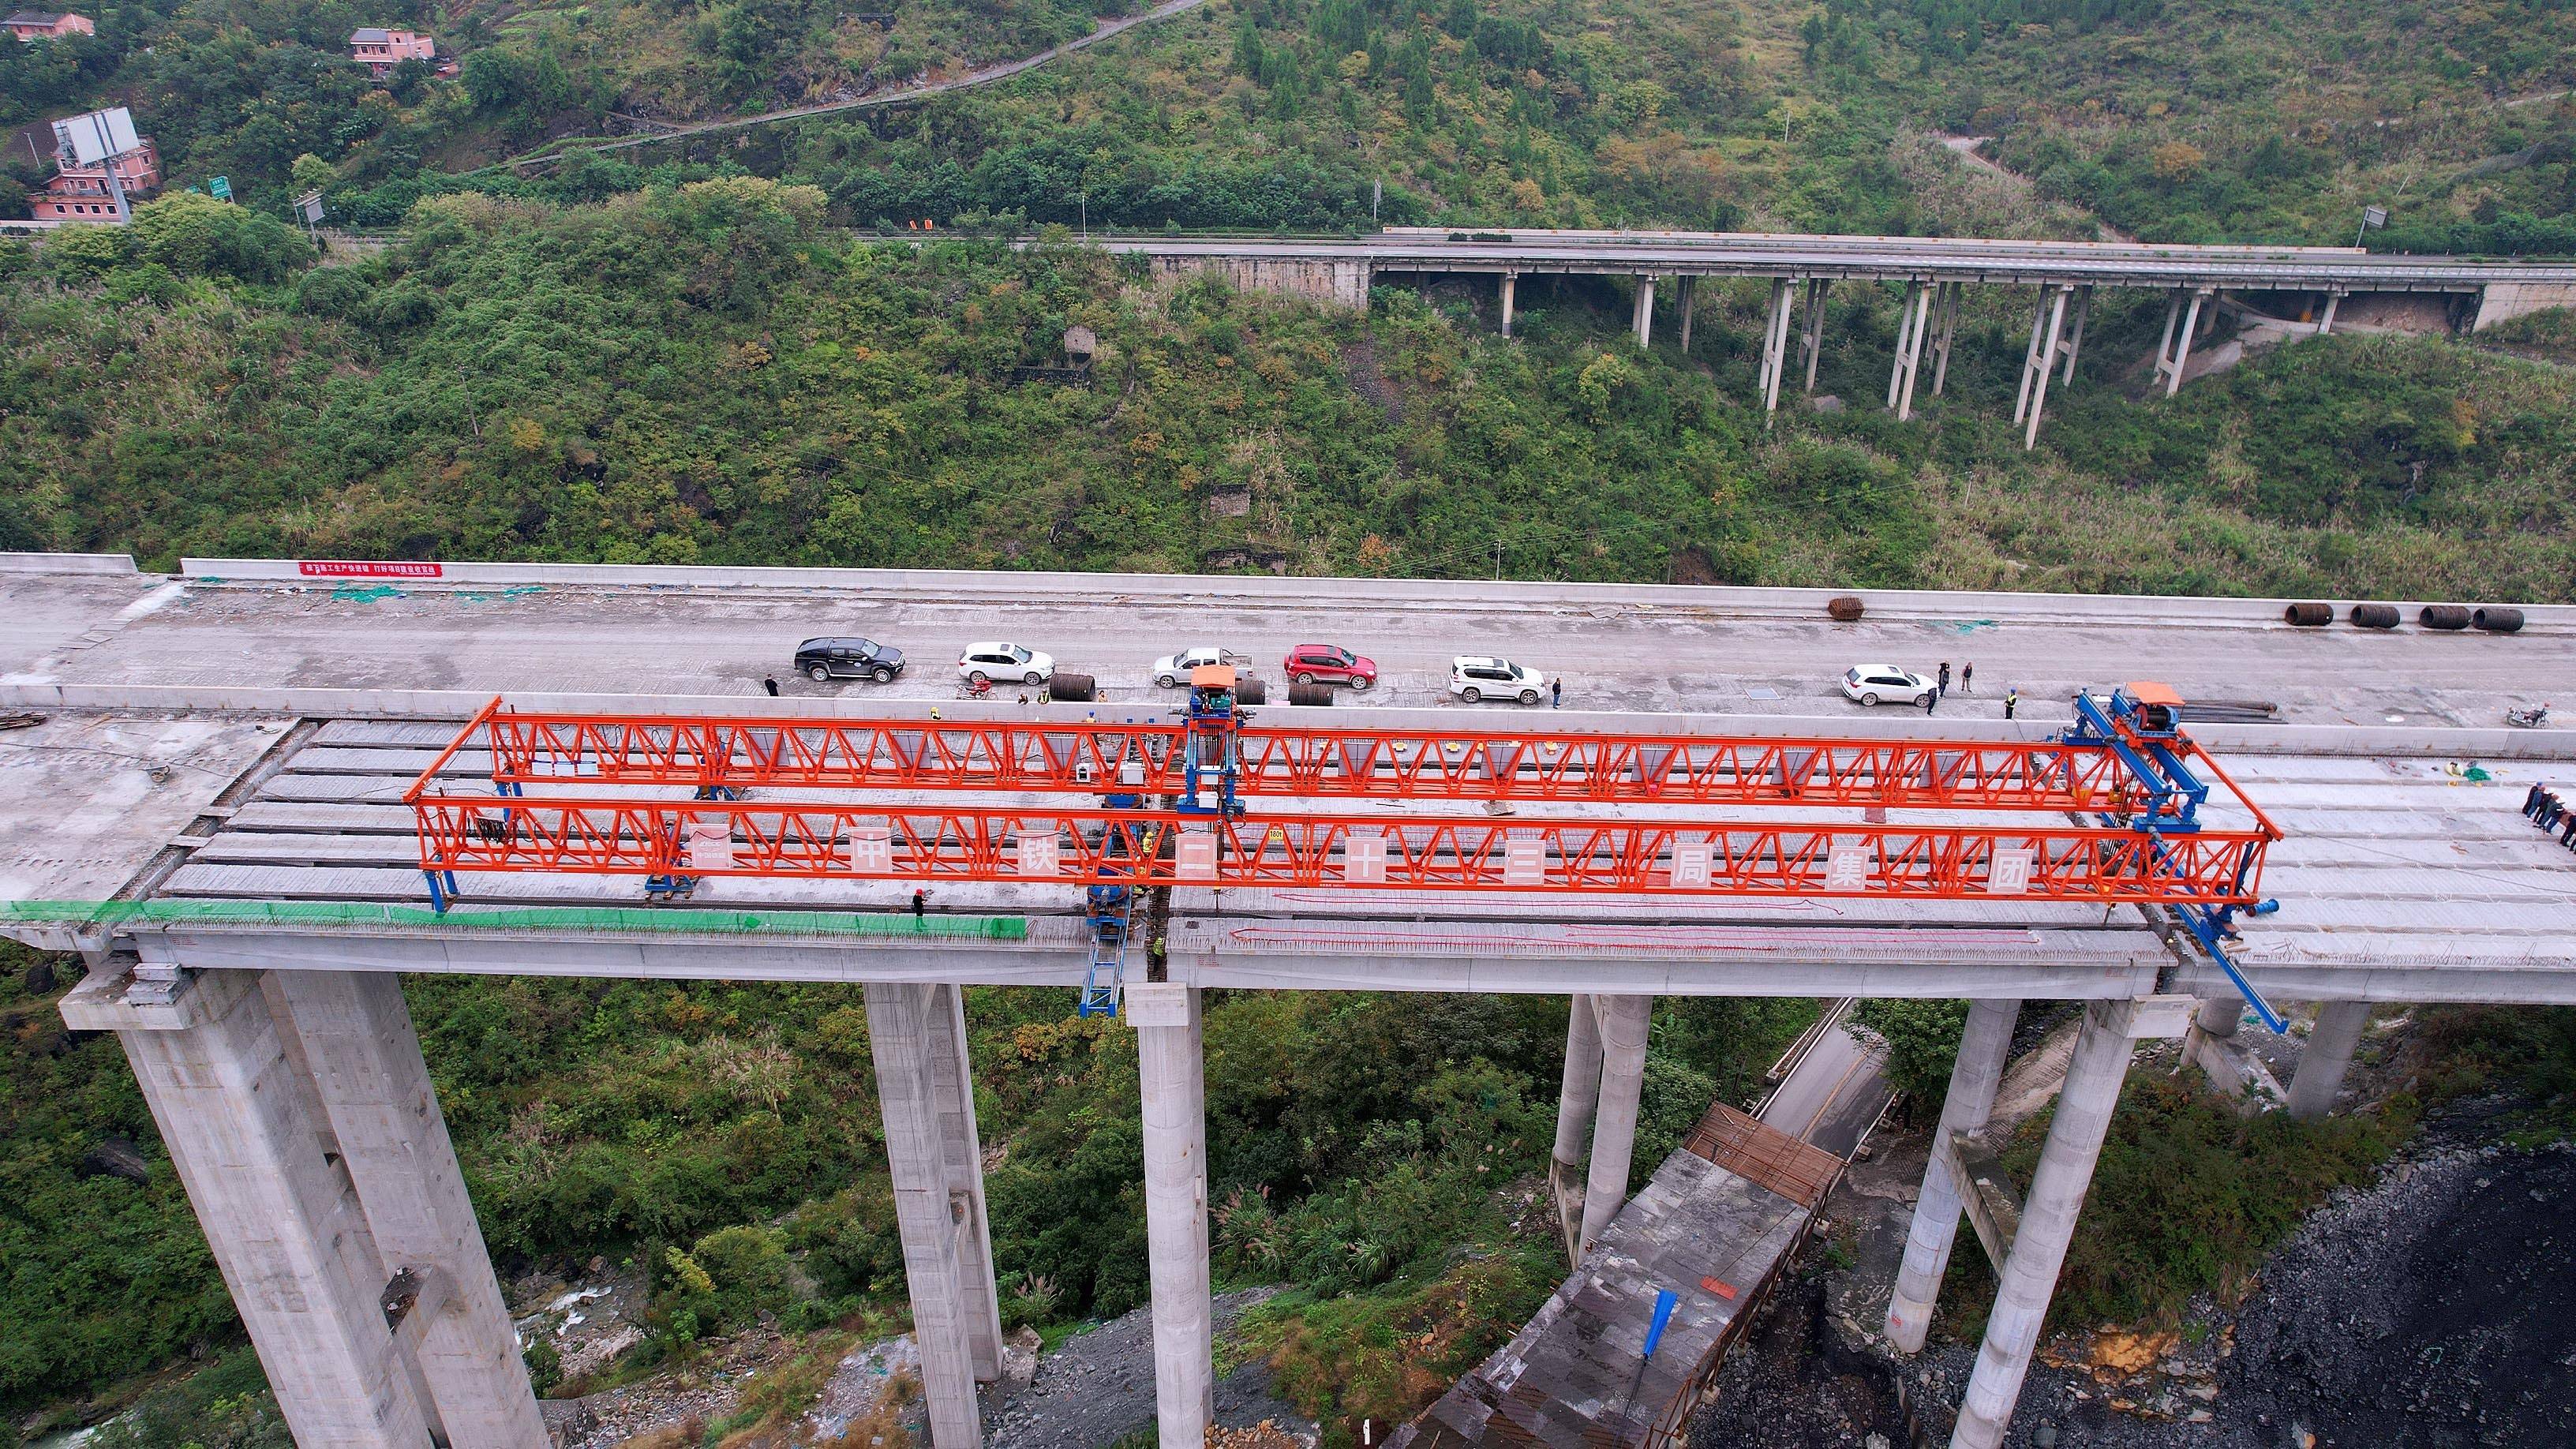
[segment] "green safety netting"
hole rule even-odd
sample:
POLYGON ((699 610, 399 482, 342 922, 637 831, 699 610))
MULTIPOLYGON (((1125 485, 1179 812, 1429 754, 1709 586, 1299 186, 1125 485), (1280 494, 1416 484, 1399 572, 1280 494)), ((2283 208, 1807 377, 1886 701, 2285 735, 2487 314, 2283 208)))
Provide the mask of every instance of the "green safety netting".
POLYGON ((359 903, 292 903, 189 900, 105 901, 37 901, 0 902, 0 920, 58 923, 171 922, 369 926, 901 937, 959 937, 1023 941, 1027 934, 1027 919, 1015 916, 915 916, 905 912, 879 913, 614 907, 480 907, 461 903, 442 914, 423 907, 359 903))

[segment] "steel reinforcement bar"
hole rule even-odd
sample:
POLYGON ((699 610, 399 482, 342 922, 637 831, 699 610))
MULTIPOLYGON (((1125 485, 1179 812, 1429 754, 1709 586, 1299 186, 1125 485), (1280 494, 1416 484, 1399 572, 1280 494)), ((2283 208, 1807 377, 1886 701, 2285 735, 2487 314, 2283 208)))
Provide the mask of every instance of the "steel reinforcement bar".
POLYGON ((843 804, 422 796, 415 800, 423 872, 520 872, 1084 885, 1280 887, 1923 899, 2078 901, 2091 904, 2244 905, 2255 901, 2266 834, 2208 829, 2184 834, 2074 826, 1943 827, 1716 821, 1405 819, 1327 815, 1225 819, 1155 810, 867 806, 843 804))

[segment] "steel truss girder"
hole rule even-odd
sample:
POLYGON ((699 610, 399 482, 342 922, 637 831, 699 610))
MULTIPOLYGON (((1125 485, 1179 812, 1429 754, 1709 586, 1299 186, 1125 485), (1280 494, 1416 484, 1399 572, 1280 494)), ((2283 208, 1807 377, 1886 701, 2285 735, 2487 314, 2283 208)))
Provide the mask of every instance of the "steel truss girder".
POLYGON ((422 796, 416 800, 423 872, 550 872, 919 882, 1001 881, 1033 884, 1633 893, 1711 897, 1767 896, 2038 901, 2187 906, 2251 904, 2267 833, 2207 830, 2179 836, 2077 826, 1961 827, 1653 820, 1503 820, 1313 814, 1221 820, 1166 811, 966 805, 913 808, 842 804, 422 796))
MULTIPOLYGON (((2175 806, 2121 751, 2104 741, 1894 741, 1352 726, 1254 726, 1240 728, 1239 795, 1312 799, 1443 800, 1735 806, 1853 805, 1866 807, 2156 814, 2175 806)), ((722 788, 1179 794, 1187 789, 1184 721, 1132 723, 996 721, 792 721, 688 717, 548 715, 502 710, 495 702, 419 780, 416 797, 480 731, 493 756, 492 778, 506 789, 565 782, 722 788)))

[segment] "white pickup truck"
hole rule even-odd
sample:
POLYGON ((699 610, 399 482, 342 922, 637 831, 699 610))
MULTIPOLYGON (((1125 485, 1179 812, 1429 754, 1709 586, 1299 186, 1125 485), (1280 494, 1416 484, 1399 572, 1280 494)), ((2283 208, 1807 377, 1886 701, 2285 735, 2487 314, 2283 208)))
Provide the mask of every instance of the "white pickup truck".
POLYGON ((1193 646, 1155 660, 1152 669, 1155 682, 1161 688, 1170 688, 1187 683, 1191 670, 1204 665, 1228 665, 1246 669, 1252 664, 1249 656, 1215 646, 1193 646))

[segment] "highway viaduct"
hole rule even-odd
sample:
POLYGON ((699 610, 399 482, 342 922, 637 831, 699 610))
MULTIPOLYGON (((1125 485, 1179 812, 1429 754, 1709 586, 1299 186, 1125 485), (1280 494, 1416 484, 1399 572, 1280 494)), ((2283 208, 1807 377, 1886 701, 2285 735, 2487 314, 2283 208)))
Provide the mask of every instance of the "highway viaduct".
MULTIPOLYGON (((2282 723, 2196 729, 2284 831, 2264 883, 2283 909, 2245 924, 2239 962, 2270 998, 2321 1003, 2293 1108, 2329 1109, 2371 1002, 2576 1003, 2576 864, 2515 813, 2528 782, 2576 773, 2569 733, 2486 728, 2515 679, 2563 657, 2576 610, 2537 607, 2519 636, 2292 630, 2279 602, 1877 594, 1862 625, 1825 622, 1819 600, 1784 591, 1104 576, 1086 594, 1046 576, 442 566, 436 578, 357 586, 277 561, 219 561, 181 580, 0 565, 0 605, 31 622, 0 641, 0 706, 48 715, 0 748, 0 893, 9 935, 92 962, 64 1017, 122 1041, 299 1443, 536 1446, 543 1432, 397 985, 403 971, 854 983, 866 1002, 935 1444, 979 1443, 975 1382, 996 1372, 999 1335, 959 988, 988 983, 1074 991, 1088 961, 1077 891, 1008 883, 947 887, 915 926, 902 882, 724 880, 659 918, 637 910, 639 880, 607 876, 489 875, 446 917, 426 913, 405 788, 497 688, 528 708, 773 715, 782 720, 920 716, 944 657, 928 646, 896 687, 754 695, 803 631, 1119 640, 1140 613, 1270 656, 1324 628, 1358 646, 1434 632, 1442 648, 1557 649, 1588 699, 1666 707, 1551 712, 1564 730, 2042 740, 2062 724, 2062 706, 2004 718, 1961 695, 1947 717, 1875 719, 1812 694, 1769 702, 1799 713, 1708 713, 1735 667, 1783 654, 1825 674, 1849 651, 1973 647, 2027 679, 2114 679, 2184 648, 2222 677, 2294 680, 2282 723), (547 620, 575 635, 561 658, 507 642, 547 620), (370 675, 387 639, 413 659, 417 688, 370 675), (2366 681, 2402 660, 2406 720, 2366 681), (588 695, 546 691, 565 674, 610 685, 588 695), (114 901, 107 913, 35 903, 114 901)), ((1977 1126, 2021 1001, 2083 1000, 2088 1012, 1953 1442, 1991 1446, 2006 1424, 2136 1041, 2238 1019, 2227 979, 2150 912, 2062 904, 1174 889, 1161 968, 1131 957, 1125 1021, 1138 1043, 1161 1442, 1201 1443, 1211 1381, 1200 997, 1208 989, 1528 992, 1573 997, 1559 1142, 1591 1140, 1583 1219, 1615 1213, 1636 1118, 1642 1015, 1654 995, 1922 996, 1975 1002, 1943 1129, 1977 1126)), ((1961 1213, 1954 1183, 1928 1169, 1888 1335, 1916 1347, 1961 1213)), ((1406 726, 1478 717, 1394 678, 1321 716, 1406 726)), ((1146 685, 1100 706, 940 702, 947 720, 1166 708, 1146 685)))
POLYGON ((1476 274, 1496 278, 1502 332, 1512 330, 1518 278, 1527 274, 1586 274, 1634 278, 1632 329, 1638 348, 1650 345, 1659 278, 1673 278, 1679 310, 1679 345, 1690 348, 1694 287, 1700 278, 1767 279, 1771 292, 1754 388, 1767 415, 1776 410, 1784 378, 1797 369, 1812 392, 1825 339, 1825 295, 1835 283, 1897 283, 1904 290, 1885 406, 1910 417, 1923 370, 1930 396, 1943 392, 1966 289, 1971 286, 2031 287, 2037 295, 2013 418, 2033 447, 2052 381, 2072 383, 2097 288, 2160 290, 2168 302, 2153 375, 2167 397, 2177 391, 2221 308, 2252 308, 2285 336, 2326 335, 2347 304, 2410 296, 2440 299, 2448 325, 2473 331, 2530 311, 2576 304, 2576 262, 2378 254, 2363 249, 1783 234, 1397 228, 1352 240, 1104 238, 1090 244, 1147 257, 1168 274, 1215 270, 1246 287, 1285 292, 1343 306, 1365 307, 1369 288, 1384 275, 1476 274))

